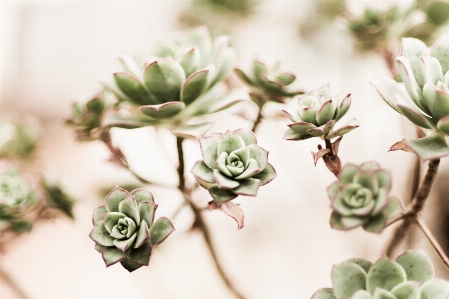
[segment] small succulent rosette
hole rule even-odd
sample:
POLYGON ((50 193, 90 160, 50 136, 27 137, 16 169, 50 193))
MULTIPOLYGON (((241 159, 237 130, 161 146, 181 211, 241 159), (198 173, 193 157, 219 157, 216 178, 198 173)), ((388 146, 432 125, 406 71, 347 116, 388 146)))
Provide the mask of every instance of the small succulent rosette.
POLYGON ((391 176, 389 172, 381 168, 377 162, 373 161, 363 163, 359 166, 352 164, 347 164, 342 168, 337 181, 330 185, 327 189, 333 211, 331 215, 330 223, 332 228, 340 230, 350 230, 361 225, 365 230, 373 232, 381 232, 385 226, 387 219, 399 214, 402 210, 402 205, 398 199, 388 194, 391 188, 391 176))
POLYGON ((290 103, 284 108, 283 112, 293 123, 288 125, 289 127, 283 138, 289 140, 304 140, 309 138, 322 136, 326 139, 331 139, 335 137, 340 137, 358 127, 359 125, 357 119, 352 119, 337 130, 333 130, 335 123, 344 116, 350 108, 351 102, 350 94, 338 97, 331 96, 329 85, 326 85, 306 95, 298 96, 294 97, 290 103))
POLYGON ((107 267, 119 262, 126 269, 131 272, 143 266, 148 266, 153 246, 159 245, 162 242, 174 231, 174 227, 169 219, 162 217, 154 222, 154 217, 157 206, 150 191, 145 188, 135 189, 130 193, 123 189, 116 187, 106 196, 105 205, 94 209, 93 220, 94 227, 90 233, 90 237, 95 243, 96 250, 100 252, 107 267))
POLYGON ((0 232, 8 231, 19 232, 17 233, 31 231, 32 223, 26 219, 26 215, 39 199, 39 194, 32 185, 20 172, 15 169, 9 169, 0 176, 0 232))
POLYGON ((133 104, 129 107, 123 104, 118 113, 109 115, 105 120, 104 126, 112 126, 126 128, 136 128, 146 126, 165 126, 174 134, 183 137, 202 136, 211 127, 211 123, 186 124, 191 118, 217 112, 232 106, 240 101, 226 94, 227 90, 223 81, 228 77, 235 54, 234 50, 228 46, 229 38, 225 36, 220 36, 212 40, 209 33, 205 27, 201 27, 185 40, 158 45, 146 62, 140 62, 128 56, 121 57, 121 61, 124 71, 113 73, 113 78, 108 82, 104 82, 105 87, 116 95, 121 103, 133 104), (122 112, 126 107, 126 113, 122 112))
POLYGON ((320 289, 310 299, 425 299, 446 299, 449 295, 449 282, 433 278, 433 267, 431 262, 427 255, 420 251, 412 250, 404 253, 398 257, 394 261, 384 257, 374 263, 368 260, 361 258, 355 258, 347 260, 342 263, 333 266, 331 275, 332 279, 333 287, 320 289))
POLYGON ((412 140, 406 140, 407 145, 423 160, 427 160, 449 156, 449 148, 445 139, 449 134, 449 54, 449 36, 443 35, 430 49, 420 40, 412 38, 404 38, 402 42, 401 56, 397 60, 403 83, 398 83, 387 77, 379 77, 371 82, 386 103, 399 113, 405 116, 413 123, 429 132, 428 137, 412 140))
POLYGON ((252 65, 252 69, 247 73, 238 68, 234 70, 235 74, 252 89, 249 94, 252 101, 253 101, 260 107, 264 105, 268 101, 272 101, 280 103, 285 103, 286 98, 290 98, 303 92, 291 90, 290 85, 296 81, 296 75, 286 71, 282 70, 279 63, 269 68, 262 61, 255 60, 252 65))
POLYGON ((255 135, 248 129, 240 129, 232 132, 228 130, 225 134, 215 133, 203 138, 199 138, 203 159, 196 162, 191 171, 200 185, 207 189, 214 200, 219 205, 227 202, 235 198, 240 195, 251 196, 256 196, 259 188, 273 180, 277 175, 273 166, 268 161, 268 152, 256 144, 257 142, 255 135))

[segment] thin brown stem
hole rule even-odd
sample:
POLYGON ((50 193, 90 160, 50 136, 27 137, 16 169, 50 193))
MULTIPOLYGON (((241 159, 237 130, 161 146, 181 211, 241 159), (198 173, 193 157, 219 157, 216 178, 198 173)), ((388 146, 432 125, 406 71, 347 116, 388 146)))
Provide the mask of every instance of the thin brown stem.
POLYGON ((252 130, 255 133, 259 125, 263 119, 262 110, 264 106, 264 103, 257 107, 259 108, 258 113, 253 125, 252 130))
POLYGON ((16 295, 18 299, 27 299, 29 298, 25 293, 19 286, 10 276, 3 268, 0 263, 0 279, 4 281, 11 289, 16 295))
POLYGON ((208 227, 202 214, 201 209, 196 206, 191 197, 191 191, 185 185, 184 168, 185 170, 184 156, 182 143, 184 139, 177 137, 177 150, 179 163, 177 169, 179 181, 179 189, 182 193, 186 202, 189 204, 195 216, 195 227, 200 230, 204 238, 205 242, 214 262, 216 268, 221 278, 228 288, 235 296, 237 298, 243 299, 244 298, 237 290, 233 285, 231 281, 228 277, 220 263, 216 252, 213 246, 210 232, 208 227))
POLYGON ((440 245, 436 239, 432 234, 429 228, 426 224, 421 216, 419 215, 415 220, 416 222, 431 244, 446 267, 447 268, 449 269, 449 259, 440 245))

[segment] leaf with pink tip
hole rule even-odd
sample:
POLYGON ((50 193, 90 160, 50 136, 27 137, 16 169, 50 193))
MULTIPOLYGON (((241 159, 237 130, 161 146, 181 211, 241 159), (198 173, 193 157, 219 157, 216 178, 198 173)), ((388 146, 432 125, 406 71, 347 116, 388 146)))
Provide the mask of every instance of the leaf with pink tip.
POLYGON ((114 240, 106 229, 103 221, 99 221, 94 227, 91 232, 89 236, 92 240, 101 245, 106 246, 114 246, 113 242, 114 240))
POLYGON ((402 114, 407 117, 410 121, 419 126, 425 128, 430 129, 434 126, 432 124, 433 120, 430 118, 416 111, 408 106, 398 105, 398 107, 402 114))
POLYGON ((208 81, 209 69, 204 69, 195 72, 188 77, 185 81, 182 87, 181 92, 181 101, 187 105, 188 105, 198 98, 203 92, 206 88, 208 81))
POLYGON ((184 56, 180 58, 179 62, 181 66, 184 70, 186 76, 190 76, 198 67, 200 60, 200 54, 201 56, 199 49, 195 46, 185 54, 184 55, 184 56))
POLYGON ((359 122, 354 118, 350 120, 344 125, 338 129, 332 132, 328 137, 331 138, 342 136, 359 127, 359 122))
POLYGON ((425 70, 423 65, 420 60, 420 57, 429 56, 430 52, 426 44, 420 40, 415 38, 402 38, 401 56, 405 57, 409 60, 412 67, 413 73, 420 88, 422 88, 426 81, 425 70))
POLYGON ((290 128, 286 131, 286 132, 283 137, 283 139, 288 140, 303 140, 308 139, 313 137, 313 136, 301 134, 295 131, 290 128))
POLYGON ((141 220, 142 221, 146 221, 147 225, 149 229, 153 223, 154 219, 155 212, 158 206, 157 204, 151 202, 147 202, 143 201, 139 203, 139 212, 141 220))
POLYGON ((119 212, 119 205, 121 201, 128 197, 131 197, 131 194, 127 191, 117 186, 106 196, 106 209, 110 212, 119 212))
POLYGON ((436 58, 437 58, 441 65, 443 73, 446 73, 449 69, 449 36, 443 34, 434 44, 431 49, 431 55, 436 58))
POLYGON ((438 121, 437 126, 439 130, 440 130, 447 135, 449 135, 449 116, 445 116, 438 121))
POLYGON ((167 102, 162 104, 156 105, 152 105, 140 106, 139 109, 141 112, 150 117, 156 119, 165 119, 170 118, 176 115, 182 111, 185 107, 185 105, 183 102, 179 102, 175 101, 176 102, 167 102))
POLYGON ((176 136, 184 138, 196 138, 204 136, 209 130, 213 125, 213 123, 209 122, 206 123, 190 125, 182 125, 171 130, 172 133, 176 136))
POLYGON ((212 196, 216 203, 221 204, 222 204, 231 200, 237 197, 238 195, 228 189, 221 189, 215 186, 208 189, 208 190, 211 196, 212 196))
POLYGON ((443 74, 442 69, 440 63, 436 58, 428 56, 424 57, 421 57, 421 61, 422 61, 426 70, 426 81, 431 84, 436 85, 439 81, 443 82, 443 74))
POLYGON ((132 102, 139 105, 146 105, 157 104, 158 100, 152 95, 150 93, 137 78, 127 73, 122 73, 114 73, 114 78, 115 82, 120 89, 128 98, 132 102))
POLYGON ((247 196, 256 196, 259 188, 261 184, 261 181, 257 179, 249 178, 242 181, 240 181, 240 185, 232 190, 235 194, 247 196))
POLYGON ((107 128, 115 127, 129 129, 139 128, 143 127, 157 125, 159 121, 145 117, 145 118, 140 117, 140 118, 132 116, 127 116, 115 114, 106 114, 102 121, 102 127, 107 128))
POLYGON ((139 229, 137 232, 136 240, 135 241, 133 248, 138 248, 142 246, 146 241, 150 239, 150 236, 148 226, 146 221, 142 221, 140 224, 139 229))
POLYGON ((153 224, 150 229, 151 243, 153 245, 158 245, 164 241, 169 235, 175 231, 175 229, 172 223, 169 219, 165 217, 162 217, 157 220, 153 224))
POLYGON ((128 257, 130 261, 138 265, 144 266, 148 266, 151 255, 152 249, 152 245, 150 241, 148 240, 138 248, 132 249, 129 254, 128 257))
MULTIPOLYGON (((399 113, 402 114, 398 107, 398 98, 407 101, 408 95, 403 92, 399 87, 398 83, 393 79, 386 76, 378 77, 371 81, 371 85, 373 86, 382 98, 387 104, 399 113)), ((408 101, 411 102, 413 101, 408 101)))
POLYGON ((322 157, 330 152, 330 150, 325 148, 326 149, 322 149, 315 153, 316 152, 312 152, 311 151, 312 155, 314 162, 315 167, 319 159, 323 158, 322 157))
POLYGON ((131 248, 133 245, 137 236, 137 233, 135 233, 128 239, 121 240, 115 239, 114 239, 113 243, 115 247, 116 247, 124 252, 131 248))
POLYGON ((128 256, 128 252, 123 252, 115 247, 105 247, 102 252, 102 256, 104 261, 106 265, 106 267, 108 267, 122 260, 128 256))
POLYGON ((202 160, 198 160, 194 165, 191 171, 191 172, 195 177, 196 178, 209 183, 216 183, 213 170, 208 167, 202 160))
POLYGON ((131 194, 135 199, 137 203, 138 204, 139 204, 144 201, 154 203, 154 198, 151 192, 148 188, 139 188, 132 191, 131 194))
POLYGON ((270 182, 277 177, 277 174, 273 166, 269 163, 268 163, 266 167, 260 172, 252 177, 252 178, 257 179, 261 181, 261 186, 268 184, 270 182))
POLYGON ((138 264, 134 263, 127 257, 120 262, 123 267, 130 272, 132 272, 136 270, 141 267, 143 266, 138 264))
POLYGON ((330 120, 330 121, 323 125, 319 127, 310 129, 306 131, 306 132, 312 136, 316 137, 325 135, 329 133, 331 131, 335 124, 335 120, 330 120))
POLYGON ((244 213, 242 209, 237 205, 231 202, 228 202, 221 205, 220 206, 220 207, 226 215, 230 216, 231 217, 237 222, 238 228, 239 229, 243 228, 244 224, 244 213))
POLYGON ((342 99, 338 107, 337 106, 337 111, 335 117, 334 116, 335 121, 337 121, 341 119, 347 112, 349 109, 351 105, 351 94, 349 93, 342 99))
POLYGON ((93 224, 94 225, 100 221, 104 220, 103 219, 102 214, 104 214, 108 212, 105 206, 101 206, 94 209, 92 220, 93 224))
MULTIPOLYGON (((289 124, 290 129, 292 130, 299 135, 305 136, 303 135, 308 135, 307 131, 310 129, 313 129, 317 127, 314 124, 306 122, 299 122, 297 123, 289 124)), ((285 139, 285 136, 284 137, 285 139)))
POLYGON ((337 106, 333 100, 332 99, 327 101, 321 106, 316 115, 316 119, 318 123, 319 126, 326 124, 326 123, 334 118, 337 106))
POLYGON ((407 144, 419 157, 422 161, 426 161, 431 159, 435 159, 444 157, 449 156, 449 148, 446 142, 444 135, 440 132, 435 132, 430 135, 423 138, 412 140, 406 140, 407 144))
POLYGON ((230 178, 229 178, 221 173, 218 169, 214 169, 213 172, 215 180, 217 183, 219 188, 226 189, 231 189, 236 187, 239 186, 239 182, 230 178))
POLYGON ((250 86, 253 86, 254 84, 253 80, 248 77, 241 69, 237 68, 235 70, 234 68, 234 73, 243 81, 250 86))
POLYGON ((254 144, 257 144, 257 140, 255 135, 251 130, 247 129, 239 129, 235 131, 234 132, 234 133, 240 136, 243 140, 246 146, 254 144))

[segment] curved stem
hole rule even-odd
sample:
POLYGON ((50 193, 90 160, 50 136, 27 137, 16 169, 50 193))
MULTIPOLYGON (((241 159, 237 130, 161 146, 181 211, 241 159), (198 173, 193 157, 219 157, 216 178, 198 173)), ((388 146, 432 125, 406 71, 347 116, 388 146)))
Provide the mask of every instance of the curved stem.
POLYGON ((259 105, 261 106, 257 106, 259 107, 258 114, 255 121, 254 122, 252 129, 252 130, 255 134, 256 130, 261 122, 263 118, 262 111, 262 110, 264 106, 264 104, 259 105))
POLYGON ((3 268, 0 263, 0 279, 2 279, 14 292, 19 299, 28 299, 28 297, 25 293, 10 276, 3 268))
POLYGON ((221 265, 216 252, 213 246, 209 229, 202 214, 201 209, 196 206, 191 197, 191 190, 187 189, 185 185, 185 181, 184 172, 185 168, 184 161, 183 147, 182 145, 183 139, 177 136, 177 149, 179 164, 177 169, 179 181, 179 189, 182 193, 186 202, 189 204, 195 216, 195 227, 199 229, 203 235, 205 241, 208 249, 213 259, 216 268, 221 278, 228 288, 235 296, 236 298, 245 299, 236 289, 231 282, 221 265))
POLYGON ((449 259, 442 248, 438 242, 432 234, 429 228, 424 221, 420 215, 415 219, 415 220, 418 225, 421 229, 429 241, 436 251, 442 261, 446 267, 447 268, 449 269, 449 259))

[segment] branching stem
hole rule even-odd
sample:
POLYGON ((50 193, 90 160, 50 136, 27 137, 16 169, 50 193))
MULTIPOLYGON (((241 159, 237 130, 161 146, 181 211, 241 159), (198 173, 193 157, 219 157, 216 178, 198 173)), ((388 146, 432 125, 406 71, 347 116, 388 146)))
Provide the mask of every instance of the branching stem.
POLYGON ((253 125, 252 130, 255 133, 259 125, 263 119, 262 111, 264 106, 264 104, 259 105, 261 106, 258 105, 258 113, 253 125))
POLYGON ((442 248, 438 242, 432 234, 429 228, 424 221, 421 216, 417 216, 415 220, 418 225, 436 251, 442 261, 446 267, 447 268, 449 269, 449 259, 442 248))

